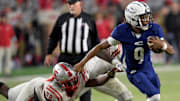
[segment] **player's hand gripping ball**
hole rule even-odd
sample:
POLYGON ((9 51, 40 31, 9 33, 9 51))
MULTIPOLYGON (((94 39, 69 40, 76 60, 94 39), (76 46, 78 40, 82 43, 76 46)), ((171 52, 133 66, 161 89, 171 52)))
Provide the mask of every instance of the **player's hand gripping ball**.
POLYGON ((149 48, 155 53, 160 53, 164 51, 162 49, 163 45, 163 41, 158 38, 160 37, 155 36, 151 36, 149 37, 148 38, 147 43, 149 48))

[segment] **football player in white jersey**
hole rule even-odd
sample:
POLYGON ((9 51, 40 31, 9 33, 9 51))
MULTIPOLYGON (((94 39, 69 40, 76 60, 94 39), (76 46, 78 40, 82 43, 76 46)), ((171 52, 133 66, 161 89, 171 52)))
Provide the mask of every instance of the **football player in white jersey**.
MULTIPOLYGON (((133 97, 131 93, 124 84, 120 82, 118 78, 114 77, 116 78, 114 78, 110 80, 105 84, 101 86, 95 87, 95 89, 101 92, 105 93, 114 97, 118 100, 116 101, 131 101, 133 97)), ((85 66, 85 70, 88 71, 90 80, 91 79, 95 79, 98 75, 106 73, 108 71, 112 70, 115 66, 103 60, 98 57, 95 57, 89 61, 85 66)), ((120 45, 114 46, 109 48, 110 54, 113 58, 115 58, 113 61, 113 64, 116 64, 116 67, 118 67, 118 70, 121 71, 124 69, 120 67, 124 67, 116 58, 120 58, 122 54, 122 50, 121 43, 120 45)), ((30 81, 20 85, 14 88, 21 89, 19 88, 23 89, 21 88, 31 89, 36 88, 43 84, 46 80, 46 78, 37 78, 30 81), (26 86, 25 88, 25 85, 32 85, 30 86, 26 86)), ((14 91, 19 92, 23 93, 21 94, 25 94, 28 92, 23 92, 19 90, 18 91, 15 89, 14 91)), ((17 96, 13 94, 14 96, 11 98, 8 99, 17 99, 13 97, 17 97, 18 95, 17 96)), ((85 90, 81 92, 81 94, 85 91, 88 89, 83 89, 85 90)), ((33 91, 27 91, 29 92, 34 93, 33 91)), ((39 90, 36 91, 42 91, 41 89, 39 90)), ((15 93, 13 91, 11 92, 15 93)), ((28 97, 31 98, 31 97, 32 96, 28 97)), ((43 87, 39 87, 41 88, 43 87)), ((26 91, 25 89, 24 91, 26 91)))
MULTIPOLYGON (((125 67, 118 59, 122 58, 121 57, 123 52, 121 44, 118 44, 120 45, 110 47, 109 50, 111 57, 115 59, 112 60, 112 64, 96 56, 94 57, 89 61, 85 64, 84 69, 87 70, 90 76, 90 78, 94 78, 101 74, 103 74, 115 67, 118 68, 118 71, 122 71, 125 70, 126 65, 125 67)), ((114 78, 110 80, 105 84, 101 86, 95 87, 95 89, 101 92, 109 95, 114 97, 116 100, 117 101, 131 101, 133 97, 132 94, 124 84, 116 77, 114 77, 114 78)))
POLYGON ((109 72, 105 74, 99 76, 94 79, 89 79, 89 75, 88 71, 84 70, 83 72, 79 73, 75 72, 72 68, 73 68, 70 64, 62 62, 61 62, 57 64, 56 64, 53 69, 53 75, 50 79, 42 78, 38 78, 32 79, 32 80, 19 85, 13 88, 8 88, 4 83, 0 83, 0 94, 1 94, 7 98, 8 98, 9 101, 73 101, 87 90, 88 90, 88 87, 92 87, 99 86, 103 84, 109 80, 109 79, 114 77, 115 73, 113 69, 109 72))
MULTIPOLYGON (((120 82, 118 78, 114 77, 116 78, 114 78, 110 80, 105 84, 101 86, 95 87, 95 89, 101 92, 105 93, 114 97, 118 100, 116 101, 131 101, 133 97, 131 93, 124 84, 120 82)), ((112 70, 114 67, 115 66, 97 57, 95 57, 89 61, 85 66, 85 70, 88 71, 90 80, 91 79, 95 79, 98 75, 106 73, 108 71, 112 70)), ((26 94, 27 93, 26 90, 24 90, 24 92, 20 90, 16 90, 19 89, 25 89, 30 90, 30 89, 37 88, 41 85, 44 85, 44 83, 46 80, 46 78, 36 78, 30 81, 17 86, 11 91, 12 93, 13 94, 9 93, 9 95, 14 95, 10 97, 9 96, 9 100, 11 101, 10 99, 16 99, 16 98, 21 91, 22 94, 26 94), (14 91, 19 93, 14 94, 14 91), (32 86, 27 86, 30 85, 32 86)), ((120 45, 111 47, 110 48, 109 47, 110 55, 116 59, 113 60, 113 64, 116 64, 116 67, 121 67, 117 69, 120 71, 122 71, 124 66, 120 65, 122 64, 115 58, 120 58, 122 54, 122 50, 121 43, 120 45)), ((34 96, 32 94, 35 92, 32 90, 27 92, 30 93, 31 93, 32 96, 28 97, 30 98, 34 96)), ((41 89, 39 90, 36 91, 42 91, 41 89)), ((86 91, 86 89, 83 90, 86 91)), ((80 92, 83 93, 83 92, 84 91, 80 92)), ((39 87, 41 88, 43 87, 39 87)))

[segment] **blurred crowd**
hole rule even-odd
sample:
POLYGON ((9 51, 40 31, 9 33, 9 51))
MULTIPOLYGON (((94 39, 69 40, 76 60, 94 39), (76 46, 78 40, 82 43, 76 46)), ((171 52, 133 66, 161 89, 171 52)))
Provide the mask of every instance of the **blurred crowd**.
MULTIPOLYGON (((10 45, 12 53, 12 67, 21 67, 25 65, 28 66, 35 65, 39 65, 43 64, 43 60, 46 53, 47 44, 48 36, 50 33, 55 22, 57 17, 61 14, 67 11, 66 4, 65 6, 66 0, 0 0, 0 9, 1 13, 6 14, 8 19, 8 23, 13 27, 14 33, 14 37, 11 37, 11 43, 10 45)), ((165 63, 179 63, 180 61, 180 4, 180 0, 138 0, 143 1, 150 5, 153 13, 153 21, 158 23, 162 26, 165 33, 166 39, 175 47, 176 53, 174 56, 165 55, 165 63)), ((99 36, 101 40, 105 39, 109 36, 115 25, 122 23, 124 20, 123 11, 127 4, 134 0, 83 0, 84 11, 88 12, 95 18, 99 36)), ((4 38, 0 36, 0 41, 4 38)), ((56 56, 58 52, 55 52, 54 56, 56 56)))

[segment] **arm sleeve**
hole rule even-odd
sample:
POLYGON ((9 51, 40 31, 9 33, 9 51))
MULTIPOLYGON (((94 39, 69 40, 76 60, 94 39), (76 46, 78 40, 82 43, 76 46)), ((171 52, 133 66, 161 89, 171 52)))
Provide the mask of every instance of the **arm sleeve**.
POLYGON ((32 85, 31 87, 31 83, 28 83, 27 85, 23 87, 23 88, 17 97, 18 98, 14 101, 28 101, 33 98, 34 93, 34 89, 32 85))
POLYGON ((112 37, 108 37, 107 41, 110 45, 114 46, 121 43, 120 42, 120 41, 117 40, 112 37))
POLYGON ((56 24, 55 24, 51 34, 50 34, 48 42, 47 54, 51 54, 56 47, 58 42, 59 41, 61 37, 61 33, 60 20, 61 19, 60 16, 56 22, 56 24))

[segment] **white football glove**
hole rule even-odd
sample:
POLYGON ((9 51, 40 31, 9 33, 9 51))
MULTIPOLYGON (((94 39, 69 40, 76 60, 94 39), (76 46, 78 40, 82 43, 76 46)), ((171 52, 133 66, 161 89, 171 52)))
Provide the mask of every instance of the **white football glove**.
POLYGON ((116 58, 112 60, 112 63, 114 66, 113 70, 117 72, 124 72, 125 70, 125 66, 116 58))

